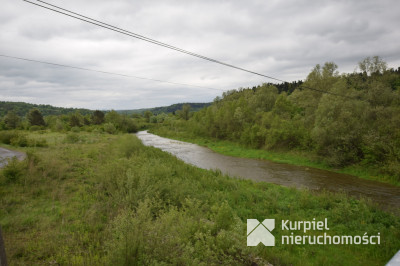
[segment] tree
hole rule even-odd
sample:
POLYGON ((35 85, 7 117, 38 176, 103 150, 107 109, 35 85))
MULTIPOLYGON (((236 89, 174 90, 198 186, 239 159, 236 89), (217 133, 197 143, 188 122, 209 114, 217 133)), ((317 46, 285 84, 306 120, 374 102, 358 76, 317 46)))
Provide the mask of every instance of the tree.
POLYGON ((189 119, 190 107, 190 105, 189 104, 185 104, 182 106, 182 110, 179 110, 178 114, 182 119, 187 120, 189 119))
POLYGON ((77 111, 76 113, 72 114, 71 114, 70 118, 69 123, 71 127, 80 127, 82 126, 82 122, 83 118, 81 114, 77 111))
POLYGON ((104 123, 105 119, 105 117, 104 112, 100 111, 101 110, 97 110, 93 112, 91 119, 93 124, 98 125, 99 125, 103 123, 104 123))
MULTIPOLYGON (((368 124, 365 121, 365 115, 368 105, 366 102, 348 98, 339 97, 335 95, 324 94, 319 104, 316 115, 315 125, 311 133, 312 138, 316 146, 316 150, 318 154, 324 156, 329 164, 333 166, 345 166, 350 164, 359 162, 362 158, 362 150, 363 144, 362 140, 368 124)), ((349 88, 346 81, 343 79, 334 84, 333 92, 339 95, 344 95, 352 97, 355 89, 349 88)))
POLYGON ((383 73, 387 68, 387 63, 384 61, 378 56, 373 56, 375 57, 368 57, 358 63, 360 70, 370 76, 370 75, 375 73, 379 73, 383 74, 383 73))
POLYGON ((20 123, 20 117, 13 111, 9 111, 5 117, 4 118, 4 122, 7 128, 10 129, 14 129, 18 127, 20 123))
POLYGON ((43 117, 41 113, 38 109, 34 108, 35 109, 31 109, 27 115, 27 118, 31 126, 37 125, 38 126, 44 126, 45 124, 43 117))
POLYGON ((321 97, 325 94, 320 91, 331 91, 333 88, 333 86, 340 78, 339 74, 337 70, 338 66, 332 62, 326 62, 322 68, 318 63, 308 75, 306 80, 301 87, 301 90, 297 89, 289 96, 289 100, 293 102, 296 106, 301 107, 304 118, 304 126, 310 129, 314 126, 315 120, 315 113, 318 108, 321 97))
POLYGON ((111 123, 118 129, 122 128, 121 127, 122 118, 120 114, 114 110, 112 110, 105 115, 105 120, 107 123, 111 123))
POLYGON ((150 122, 150 117, 153 116, 152 112, 150 111, 145 111, 144 113, 144 117, 145 117, 147 122, 150 122))
POLYGON ((133 119, 124 114, 125 115, 121 115, 120 119, 120 123, 118 126, 118 127, 121 131, 129 133, 133 133, 137 132, 137 127, 133 119))
POLYGON ((91 124, 91 116, 88 114, 82 117, 83 119, 83 125, 86 125, 87 126, 91 124))

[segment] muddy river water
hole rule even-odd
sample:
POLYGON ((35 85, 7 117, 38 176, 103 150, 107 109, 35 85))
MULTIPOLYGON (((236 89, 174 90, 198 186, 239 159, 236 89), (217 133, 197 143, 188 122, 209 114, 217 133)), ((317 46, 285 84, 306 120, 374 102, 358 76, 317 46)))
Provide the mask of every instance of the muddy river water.
POLYGON ((222 155, 214 152, 210 149, 193 144, 161 137, 142 130, 135 135, 142 141, 144 145, 155 147, 172 154, 187 163, 206 169, 218 169, 227 174, 238 177, 277 184, 285 186, 299 188, 304 187, 314 190, 326 189, 332 191, 342 191, 354 196, 363 196, 368 197, 384 207, 394 209, 397 213, 400 209, 400 187, 397 187, 382 183, 358 178, 350 175, 342 174, 311 168, 271 162, 264 160, 241 158, 222 155))

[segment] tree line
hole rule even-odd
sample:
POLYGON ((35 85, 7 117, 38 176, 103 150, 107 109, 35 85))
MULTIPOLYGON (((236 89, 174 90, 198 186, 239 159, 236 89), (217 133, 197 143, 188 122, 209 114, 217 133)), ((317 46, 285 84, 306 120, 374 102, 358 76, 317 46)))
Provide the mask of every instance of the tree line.
POLYGON ((13 111, 19 116, 26 116, 31 109, 37 109, 41 112, 43 116, 54 115, 60 115, 72 113, 77 111, 84 115, 93 113, 93 111, 86 109, 78 108, 80 109, 73 108, 53 107, 55 106, 47 105, 32 104, 21 102, 10 102, 0 101, 0 117, 5 116, 9 111, 13 111))
POLYGON ((32 131, 44 129, 50 129, 56 131, 84 130, 90 131, 96 128, 111 133, 122 132, 126 132, 130 133, 135 132, 140 128, 146 128, 155 123, 161 123, 165 120, 172 119, 176 117, 188 120, 192 113, 204 107, 212 105, 209 103, 186 103, 176 104, 165 107, 159 107, 147 109, 127 110, 116 110, 106 111, 55 107, 48 105, 36 105, 18 102, 0 102, 0 130, 27 129, 32 131))
POLYGON ((138 121, 131 117, 117 112, 113 110, 108 112, 97 110, 85 115, 81 114, 78 110, 72 113, 60 115, 52 115, 44 116, 39 109, 35 108, 28 111, 27 116, 19 116, 14 110, 10 110, 4 117, 0 118, 0 130, 13 130, 17 129, 34 131, 48 129, 55 131, 72 131, 79 132, 80 130, 91 131, 97 129, 112 134, 119 132, 123 132, 132 133, 137 131, 137 123, 138 121))
POLYGON ((205 107, 211 106, 211 102, 207 103, 183 103, 173 104, 169 106, 158 107, 141 109, 125 110, 118 110, 119 113, 131 115, 129 114, 143 114, 146 112, 150 112, 154 115, 165 114, 170 114, 170 113, 174 114, 178 111, 182 109, 184 105, 188 105, 192 111, 197 111, 205 107))

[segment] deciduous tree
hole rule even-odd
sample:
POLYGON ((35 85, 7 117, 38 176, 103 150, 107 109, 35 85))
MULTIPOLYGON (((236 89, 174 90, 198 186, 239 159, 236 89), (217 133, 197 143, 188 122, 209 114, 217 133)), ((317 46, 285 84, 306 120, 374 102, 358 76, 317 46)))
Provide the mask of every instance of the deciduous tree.
POLYGON ((36 109, 31 109, 27 115, 27 119, 28 119, 30 125, 32 126, 36 125, 37 126, 44 126, 45 124, 45 122, 41 113, 38 109, 34 108, 36 109))
POLYGON ((9 111, 5 117, 4 118, 4 122, 7 128, 10 129, 14 129, 18 127, 20 123, 21 120, 19 116, 13 111, 9 111))

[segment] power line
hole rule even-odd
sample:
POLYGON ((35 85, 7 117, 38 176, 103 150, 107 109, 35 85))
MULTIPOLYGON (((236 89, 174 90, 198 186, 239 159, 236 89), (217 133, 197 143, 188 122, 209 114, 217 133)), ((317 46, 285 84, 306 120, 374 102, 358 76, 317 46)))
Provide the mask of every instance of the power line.
MULTIPOLYGON (((28 0, 21 0, 26 2, 70 17, 107 29, 135 38, 148 42, 173 50, 218 64, 253 74, 277 81, 285 83, 289 83, 287 81, 263 74, 227 63, 185 50, 172 45, 167 44, 144 36, 127 30, 99 21, 75 12, 60 7, 46 2, 41 0, 35 0, 48 6, 41 5, 37 3, 32 2, 28 0)), ((313 88, 304 85, 301 87, 323 93, 350 99, 355 99, 360 100, 360 99, 327 91, 322 90, 313 88)))
POLYGON ((281 82, 286 82, 283 80, 266 75, 250 70, 246 69, 214 59, 195 53, 174 46, 134 33, 117 27, 97 20, 91 18, 69 10, 65 9, 55 5, 50 4, 44 1, 38 0, 37 1, 52 7, 59 9, 58 10, 32 2, 27 0, 22 0, 24 1, 37 6, 59 13, 76 19, 108 29, 114 31, 145 41, 170 49, 183 53, 206 60, 212 62, 243 71, 253 74, 257 75, 281 82), (66 12, 71 14, 64 13, 66 12))
POLYGON ((87 71, 100 73, 104 74, 120 76, 124 77, 141 79, 146 80, 163 83, 166 83, 176 85, 181 85, 194 87, 213 90, 221 91, 223 90, 219 89, 189 84, 174 82, 167 81, 158 79, 148 78, 136 76, 117 73, 105 71, 91 69, 73 66, 62 64, 54 63, 43 61, 12 56, 0 54, 1 57, 9 58, 19 60, 31 62, 44 64, 61 67, 69 68, 87 71))

